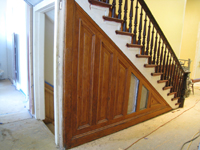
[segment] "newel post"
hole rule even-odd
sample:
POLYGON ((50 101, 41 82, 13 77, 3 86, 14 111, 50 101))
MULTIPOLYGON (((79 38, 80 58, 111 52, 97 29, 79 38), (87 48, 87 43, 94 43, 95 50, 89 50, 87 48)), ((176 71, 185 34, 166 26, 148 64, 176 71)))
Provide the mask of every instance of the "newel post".
POLYGON ((177 102, 182 103, 178 106, 181 108, 184 106, 185 98, 186 87, 188 86, 186 86, 187 82, 187 78, 190 72, 184 72, 183 79, 182 87, 181 91, 181 95, 179 101, 177 102))

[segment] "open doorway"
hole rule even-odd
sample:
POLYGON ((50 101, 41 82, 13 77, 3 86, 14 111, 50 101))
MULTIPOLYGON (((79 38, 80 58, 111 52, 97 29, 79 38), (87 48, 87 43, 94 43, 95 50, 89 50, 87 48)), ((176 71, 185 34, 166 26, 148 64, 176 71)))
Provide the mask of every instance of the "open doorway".
POLYGON ((55 10, 53 9, 45 13, 45 34, 44 39, 45 37, 44 44, 44 73, 45 91, 45 117, 44 121, 47 126, 51 131, 54 135, 55 134, 54 129, 54 78, 53 74, 54 70, 53 66, 54 56, 53 58, 54 51, 53 53, 54 47, 54 16, 55 10))

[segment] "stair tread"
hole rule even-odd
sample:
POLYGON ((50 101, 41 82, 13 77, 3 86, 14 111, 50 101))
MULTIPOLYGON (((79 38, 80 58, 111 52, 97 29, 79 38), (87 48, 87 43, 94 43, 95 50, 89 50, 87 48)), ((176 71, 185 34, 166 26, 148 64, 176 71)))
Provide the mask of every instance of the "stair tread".
POLYGON ((152 56, 146 55, 144 55, 136 54, 136 57, 139 58, 150 58, 152 56))
POLYGON ((135 47, 142 48, 143 46, 142 45, 134 44, 127 43, 126 46, 129 47, 135 47))
POLYGON ((172 92, 167 94, 168 96, 176 94, 178 92, 172 92))
POLYGON ((89 0, 90 4, 98 6, 110 8, 112 5, 107 3, 95 0, 89 0))
POLYGON ((124 35, 133 36, 135 34, 133 33, 128 32, 117 30, 116 30, 116 34, 124 35))
POLYGON ((114 21, 120 23, 124 22, 123 21, 123 20, 116 18, 109 17, 107 16, 103 16, 103 19, 109 21, 114 21))
POLYGON ((181 97, 177 97, 175 98, 170 99, 173 101, 179 99, 181 97))
POLYGON ((164 87, 163 90, 165 90, 173 88, 173 86, 167 86, 169 87, 164 87))
POLYGON ((157 65, 153 64, 144 64, 144 67, 149 68, 153 67, 157 67, 157 65))
POLYGON ((168 80, 158 80, 157 83, 161 83, 168 82, 168 80))
POLYGON ((151 73, 152 76, 158 76, 164 74, 161 72, 159 73, 151 73))

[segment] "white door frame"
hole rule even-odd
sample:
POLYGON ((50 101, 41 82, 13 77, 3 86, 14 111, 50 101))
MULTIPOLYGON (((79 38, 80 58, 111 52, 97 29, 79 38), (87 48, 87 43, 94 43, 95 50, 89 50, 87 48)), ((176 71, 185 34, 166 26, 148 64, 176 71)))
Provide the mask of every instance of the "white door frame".
POLYGON ((63 137, 62 128, 63 110, 62 108, 63 92, 63 42, 58 41, 64 41, 64 29, 65 7, 65 0, 62 4, 62 9, 60 9, 60 0, 45 0, 33 7, 33 68, 34 90, 34 100, 35 118, 41 120, 45 119, 45 110, 44 87, 44 41, 45 21, 45 17, 44 13, 50 10, 55 9, 54 32, 54 63, 53 61, 54 67, 54 113, 55 135, 55 143, 61 147, 59 148, 63 148, 63 137))

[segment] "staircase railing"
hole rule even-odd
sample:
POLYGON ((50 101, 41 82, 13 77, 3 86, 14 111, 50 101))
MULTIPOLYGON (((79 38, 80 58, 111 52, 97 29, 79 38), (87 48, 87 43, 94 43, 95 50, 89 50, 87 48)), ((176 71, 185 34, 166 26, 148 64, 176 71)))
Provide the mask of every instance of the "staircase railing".
POLYGON ((183 107, 186 82, 187 77, 190 72, 185 72, 180 63, 170 44, 161 29, 145 2, 142 0, 95 0, 100 1, 111 5, 110 10, 110 17, 115 18, 119 20, 123 20, 121 32, 122 31, 125 33, 132 33, 132 43, 126 45, 132 47, 135 45, 141 45, 141 55, 144 56, 149 57, 148 66, 155 66, 155 73, 159 73, 162 74, 160 81, 166 82, 164 89, 171 89, 169 95, 175 93, 175 97, 179 99, 178 103, 180 107, 183 107))

